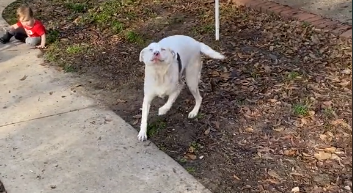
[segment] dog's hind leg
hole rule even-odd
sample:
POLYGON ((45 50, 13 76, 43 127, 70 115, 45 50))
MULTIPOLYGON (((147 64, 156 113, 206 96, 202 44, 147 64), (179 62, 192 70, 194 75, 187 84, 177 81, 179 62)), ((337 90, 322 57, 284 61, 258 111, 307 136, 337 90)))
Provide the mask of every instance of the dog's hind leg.
POLYGON ((196 117, 199 111, 201 105, 202 99, 202 98, 199 91, 199 87, 198 87, 201 75, 201 71, 202 65, 201 58, 199 58, 195 63, 188 66, 187 65, 186 72, 186 82, 188 86, 190 91, 194 97, 195 99, 195 105, 192 111, 189 113, 188 118, 192 118, 196 117))
POLYGON ((147 139, 147 121, 150 108, 151 103, 154 97, 153 95, 145 95, 143 101, 142 107, 142 111, 141 124, 139 133, 137 137, 138 137, 138 140, 143 141, 147 139))
POLYGON ((179 84, 177 90, 171 94, 169 96, 167 101, 163 106, 159 108, 158 115, 163 115, 167 113, 169 111, 176 99, 179 95, 181 91, 184 86, 183 84, 179 84))

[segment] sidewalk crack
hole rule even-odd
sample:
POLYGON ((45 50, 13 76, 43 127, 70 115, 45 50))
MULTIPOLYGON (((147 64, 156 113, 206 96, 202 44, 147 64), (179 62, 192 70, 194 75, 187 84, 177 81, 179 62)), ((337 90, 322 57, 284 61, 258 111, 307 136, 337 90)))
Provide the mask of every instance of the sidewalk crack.
POLYGON ((5 127, 7 126, 16 124, 23 123, 35 120, 43 119, 45 118, 52 117, 60 115, 67 114, 69 113, 78 111, 87 109, 89 108, 99 106, 97 105, 91 105, 83 108, 75 109, 59 113, 53 114, 48 115, 34 118, 26 120, 14 122, 9 123, 2 125, 0 125, 0 129, 1 127, 5 127))

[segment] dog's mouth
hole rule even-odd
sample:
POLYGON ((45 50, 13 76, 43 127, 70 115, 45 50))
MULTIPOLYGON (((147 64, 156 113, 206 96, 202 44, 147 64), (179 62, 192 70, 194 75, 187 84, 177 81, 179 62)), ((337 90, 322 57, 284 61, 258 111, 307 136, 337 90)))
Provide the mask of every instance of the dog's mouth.
POLYGON ((151 61, 155 63, 160 62, 162 62, 165 61, 159 58, 152 58, 151 61))

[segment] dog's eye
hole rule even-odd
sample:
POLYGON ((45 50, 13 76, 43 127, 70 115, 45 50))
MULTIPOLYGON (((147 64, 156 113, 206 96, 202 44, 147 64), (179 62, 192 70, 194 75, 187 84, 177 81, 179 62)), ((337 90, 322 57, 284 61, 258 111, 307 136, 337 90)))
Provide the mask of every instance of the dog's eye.
POLYGON ((167 49, 162 48, 161 51, 165 51, 167 49))
POLYGON ((148 50, 152 52, 153 50, 154 49, 150 49, 148 50))

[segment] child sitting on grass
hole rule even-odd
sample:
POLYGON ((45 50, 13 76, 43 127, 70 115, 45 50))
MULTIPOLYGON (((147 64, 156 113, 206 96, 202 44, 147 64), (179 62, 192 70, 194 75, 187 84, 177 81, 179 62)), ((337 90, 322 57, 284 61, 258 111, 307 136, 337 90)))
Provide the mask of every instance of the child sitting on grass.
POLYGON ((10 28, 6 30, 6 34, 0 38, 0 42, 4 44, 8 43, 13 36, 18 40, 22 42, 38 48, 45 48, 46 40, 46 30, 44 26, 40 21, 35 19, 34 16, 32 9, 30 7, 23 5, 24 6, 20 6, 17 10, 17 14, 18 22, 9 27, 10 28))

